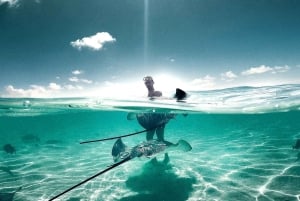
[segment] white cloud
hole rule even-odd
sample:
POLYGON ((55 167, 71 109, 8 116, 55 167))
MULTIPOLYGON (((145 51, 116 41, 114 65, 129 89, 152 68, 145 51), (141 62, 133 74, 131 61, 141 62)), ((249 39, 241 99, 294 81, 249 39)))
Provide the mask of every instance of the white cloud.
POLYGON ((276 66, 273 68, 273 72, 271 73, 283 73, 288 71, 289 69, 290 71, 290 67, 286 65, 284 66, 276 66))
POLYGON ((90 84, 94 82, 91 80, 84 79, 80 79, 80 82, 87 83, 85 84, 90 84))
POLYGON ((75 70, 71 72, 73 73, 72 74, 76 75, 83 74, 84 71, 79 70, 75 70))
POLYGON ((78 85, 74 85, 68 84, 69 85, 64 85, 64 89, 71 90, 80 90, 84 89, 82 86, 78 85))
POLYGON ((242 75, 247 75, 260 74, 265 73, 273 70, 272 69, 272 68, 268 66, 262 65, 258 67, 251 67, 251 68, 247 70, 242 72, 242 75))
POLYGON ((13 87, 15 86, 9 85, 5 88, 8 97, 48 97, 48 93, 46 88, 42 86, 34 85, 30 85, 30 88, 28 89, 24 89, 20 88, 20 89, 13 87))
POLYGON ((0 5, 6 3, 10 4, 8 5, 12 7, 14 6, 17 6, 19 1, 20 0, 0 0, 0 5))
POLYGON ((25 89, 21 88, 16 88, 12 85, 8 85, 5 89, 6 94, 3 94, 3 97, 30 98, 43 98, 60 97, 75 96, 73 95, 78 96, 78 90, 80 90, 85 89, 81 86, 77 85, 66 85, 62 86, 58 84, 54 83, 49 83, 49 85, 48 86, 34 85, 30 85, 29 88, 25 89))
POLYGON ((90 84, 94 82, 92 80, 84 79, 78 79, 80 78, 73 76, 75 77, 71 77, 70 76, 69 81, 79 83, 81 82, 82 83, 90 84))
POLYGON ((227 81, 231 81, 235 79, 236 77, 237 79, 237 75, 235 74, 231 71, 227 71, 227 72, 221 74, 221 79, 227 81))
POLYGON ((189 85, 189 89, 187 90, 205 90, 212 89, 214 88, 216 84, 215 83, 215 78, 209 75, 204 76, 206 77, 201 78, 197 78, 192 81, 189 85))
POLYGON ((111 36, 108 32, 98 32, 98 33, 92 36, 81 38, 83 39, 78 39, 75 41, 70 42, 70 43, 73 47, 78 49, 80 50, 83 48, 89 48, 93 50, 100 50, 102 49, 104 44, 108 42, 114 42, 117 40, 111 36))
MULTIPOLYGON (((0 0, 0 5, 7 3, 9 6, 10 7, 19 7, 20 3, 20 0, 0 0)), ((34 0, 35 3, 40 3, 41 0, 34 0)))
POLYGON ((74 82, 79 82, 79 78, 75 77, 71 77, 70 76, 69 81, 74 82))
POLYGON ((289 66, 285 65, 286 66, 278 66, 272 67, 264 65, 262 65, 258 67, 251 67, 251 68, 247 70, 242 72, 241 74, 244 75, 263 74, 262 73, 270 72, 274 74, 279 73, 287 72, 290 69, 289 66))
POLYGON ((55 83, 50 83, 48 87, 50 90, 59 90, 63 88, 59 85, 55 83))

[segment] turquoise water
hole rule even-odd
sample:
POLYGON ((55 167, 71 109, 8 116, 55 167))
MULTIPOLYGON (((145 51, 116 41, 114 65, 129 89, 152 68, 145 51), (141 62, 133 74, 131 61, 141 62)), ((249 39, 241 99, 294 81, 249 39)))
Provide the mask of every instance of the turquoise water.
MULTIPOLYGON (((19 201, 48 200, 70 187, 106 168, 113 163, 110 151, 115 140, 88 144, 78 144, 82 141, 122 135, 143 130, 136 120, 126 120, 128 112, 154 111, 173 112, 178 113, 177 117, 168 123, 165 130, 165 138, 169 141, 176 142, 180 139, 186 139, 194 149, 186 153, 173 151, 169 153, 170 160, 168 164, 162 162, 164 155, 158 155, 159 164, 152 164, 148 158, 137 158, 117 167, 65 194, 57 200, 126 201, 183 201, 218 200, 222 201, 243 200, 257 200, 261 201, 278 200, 300 201, 300 160, 297 161, 299 151, 291 148, 300 137, 300 85, 285 85, 259 88, 238 88, 201 92, 189 92, 190 96, 185 102, 177 102, 173 100, 158 100, 150 101, 142 98, 131 100, 115 100, 100 98, 50 99, 0 99, 0 126, 1 158, 0 167, 5 167, 12 172, 0 170, 0 197, 21 187, 15 194, 13 200, 19 201), (15 154, 6 153, 2 148, 5 144, 11 144, 16 150, 15 154)), ((130 148, 145 140, 145 133, 122 139, 130 148)))

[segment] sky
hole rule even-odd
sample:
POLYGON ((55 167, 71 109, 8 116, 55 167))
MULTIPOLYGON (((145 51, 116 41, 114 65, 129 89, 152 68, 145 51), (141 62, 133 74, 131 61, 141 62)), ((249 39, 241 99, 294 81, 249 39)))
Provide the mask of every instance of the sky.
POLYGON ((207 90, 241 86, 260 86, 286 84, 300 84, 300 1, 295 0, 188 0, 50 0, 0 0, 0 97, 47 97, 119 95, 124 96, 135 93, 141 95, 147 94, 142 78, 147 75, 154 76, 155 88, 164 91, 171 91, 178 87, 187 90, 207 90))

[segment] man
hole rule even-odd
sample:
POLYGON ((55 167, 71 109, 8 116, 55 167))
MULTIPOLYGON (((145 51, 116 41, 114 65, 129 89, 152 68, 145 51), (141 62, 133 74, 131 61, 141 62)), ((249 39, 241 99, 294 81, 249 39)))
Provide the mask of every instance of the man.
POLYGON ((154 86, 153 87, 154 83, 153 78, 151 76, 147 76, 143 78, 144 83, 148 90, 148 97, 152 98, 156 97, 160 97, 162 96, 162 92, 160 91, 155 91, 154 86))
MULTIPOLYGON (((149 112, 145 113, 140 113, 136 115, 138 121, 141 126, 148 130, 146 136, 146 141, 153 140, 154 135, 156 132, 157 139, 158 141, 162 141, 166 143, 167 144, 173 144, 170 142, 165 141, 164 136, 164 130, 165 126, 169 121, 175 117, 175 114, 167 113, 152 112, 149 112)), ((143 78, 144 83, 148 90, 148 97, 153 99, 153 98, 162 96, 162 92, 160 91, 155 91, 153 78, 151 76, 147 76, 143 78)))

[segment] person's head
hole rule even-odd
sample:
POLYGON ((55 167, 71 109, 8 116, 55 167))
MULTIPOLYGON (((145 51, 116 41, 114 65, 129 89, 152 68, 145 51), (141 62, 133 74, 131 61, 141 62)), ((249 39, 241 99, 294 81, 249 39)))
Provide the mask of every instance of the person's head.
POLYGON ((152 77, 150 76, 146 76, 143 78, 144 84, 145 84, 147 88, 153 88, 154 82, 152 77))
POLYGON ((151 76, 147 76, 143 78, 144 83, 148 90, 148 97, 158 97, 162 96, 162 92, 158 91, 155 91, 154 86, 153 87, 154 83, 153 78, 151 76))

